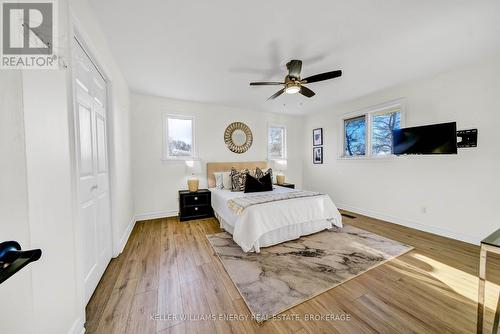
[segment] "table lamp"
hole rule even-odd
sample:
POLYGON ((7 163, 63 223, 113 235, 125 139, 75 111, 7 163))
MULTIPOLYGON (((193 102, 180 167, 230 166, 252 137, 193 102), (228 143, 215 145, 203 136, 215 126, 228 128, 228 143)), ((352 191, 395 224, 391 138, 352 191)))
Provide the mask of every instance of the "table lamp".
POLYGON ((188 182, 188 188, 190 192, 195 192, 198 190, 199 186, 199 179, 195 176, 201 173, 201 164, 199 160, 187 160, 186 163, 186 171, 192 175, 188 178, 187 184, 188 182))
POLYGON ((282 172, 287 170, 287 160, 275 160, 274 163, 274 168, 277 172, 276 177, 276 181, 278 185, 281 185, 285 183, 285 176, 282 172))

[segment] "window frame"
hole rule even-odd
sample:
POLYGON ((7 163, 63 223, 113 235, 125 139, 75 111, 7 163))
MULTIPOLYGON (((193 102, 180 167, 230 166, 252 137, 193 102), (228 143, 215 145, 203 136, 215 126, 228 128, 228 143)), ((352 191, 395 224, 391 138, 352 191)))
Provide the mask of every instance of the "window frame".
POLYGON ((162 160, 167 161, 179 161, 192 160, 197 158, 196 143, 196 124, 194 116, 183 115, 177 114, 172 114, 165 112, 162 116, 162 121, 163 125, 162 127, 163 131, 162 160), (168 120, 170 119, 190 120, 192 125, 192 131, 191 135, 192 139, 192 154, 189 156, 172 156, 169 154, 168 131, 168 120))
POLYGON ((389 111, 390 109, 399 108, 400 116, 400 124, 401 128, 405 127, 406 111, 406 98, 401 98, 375 105, 342 115, 339 122, 339 132, 340 136, 339 141, 339 150, 338 159, 343 160, 359 160, 382 159, 391 159, 397 156, 393 154, 374 155, 372 151, 372 134, 373 116, 383 114, 389 111), (363 116, 365 117, 365 155, 350 156, 345 154, 345 131, 344 122, 347 120, 363 116))
POLYGON ((267 139, 266 137, 267 145, 267 153, 268 161, 282 160, 286 160, 287 158, 287 128, 285 125, 279 124, 275 124, 269 123, 267 129, 267 139), (281 128, 283 131, 282 156, 280 157, 271 157, 270 152, 270 140, 269 142, 271 128, 281 128))

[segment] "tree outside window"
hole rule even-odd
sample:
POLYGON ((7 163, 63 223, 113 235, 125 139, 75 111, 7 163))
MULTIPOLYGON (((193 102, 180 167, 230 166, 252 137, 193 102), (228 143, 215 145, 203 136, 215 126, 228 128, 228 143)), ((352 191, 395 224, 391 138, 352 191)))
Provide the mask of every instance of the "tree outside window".
POLYGON ((398 102, 393 102, 382 106, 380 105, 364 111, 353 117, 343 119, 343 142, 342 157, 347 158, 351 157, 378 156, 384 156, 391 155, 393 151, 392 143, 393 139, 393 130, 402 128, 402 105, 398 102))
POLYGON ((365 155, 366 151, 366 118, 367 117, 363 116, 358 117, 344 120, 344 130, 345 134, 344 139, 345 156, 360 156, 365 155))
POLYGON ((268 159, 286 159, 286 131, 285 127, 281 126, 270 126, 268 130, 268 159))
POLYGON ((401 128, 401 112, 392 112, 388 113, 380 114, 373 115, 372 120, 372 155, 388 155, 393 153, 392 140, 392 132, 393 130, 401 128))
POLYGON ((169 159, 186 159, 194 157, 194 120, 192 117, 175 115, 166 115, 165 134, 165 139, 164 158, 169 159))

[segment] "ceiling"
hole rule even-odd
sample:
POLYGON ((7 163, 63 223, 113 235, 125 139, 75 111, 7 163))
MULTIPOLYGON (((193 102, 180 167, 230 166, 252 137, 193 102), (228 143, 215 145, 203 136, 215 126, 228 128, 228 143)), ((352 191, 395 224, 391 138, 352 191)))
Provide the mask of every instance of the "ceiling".
POLYGON ((139 2, 135 0, 89 0, 111 49, 132 90, 136 92, 185 100, 218 104, 252 110, 294 113, 307 113, 376 91, 411 79, 428 76, 500 52, 500 0, 358 0, 344 1, 336 0, 298 1, 266 0, 242 1, 226 0, 194 1, 152 0, 139 2), (317 95, 309 99, 300 95, 283 95, 275 100, 266 102, 267 98, 281 87, 248 87, 251 81, 282 80, 285 74, 285 63, 291 59, 303 59, 302 77, 341 68, 344 75, 340 78, 308 85, 317 95))

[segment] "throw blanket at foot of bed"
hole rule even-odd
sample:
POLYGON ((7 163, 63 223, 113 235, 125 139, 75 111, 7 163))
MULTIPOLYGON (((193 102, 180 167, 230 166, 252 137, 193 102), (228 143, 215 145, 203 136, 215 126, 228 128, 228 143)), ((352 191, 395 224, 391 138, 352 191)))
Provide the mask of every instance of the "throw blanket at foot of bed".
POLYGON ((300 198, 317 196, 324 195, 318 192, 306 191, 293 191, 295 192, 279 193, 268 193, 259 195, 255 195, 235 198, 228 201, 228 207, 239 216, 247 208, 254 205, 278 201, 300 198))
POLYGON ((227 205, 239 218, 234 225, 233 240, 241 247, 244 252, 259 252, 261 247, 266 247, 286 241, 296 239, 303 235, 307 235, 332 228, 332 224, 342 228, 341 215, 328 195, 307 191, 294 191, 285 193, 270 193, 255 195, 249 195, 228 200, 227 205))

